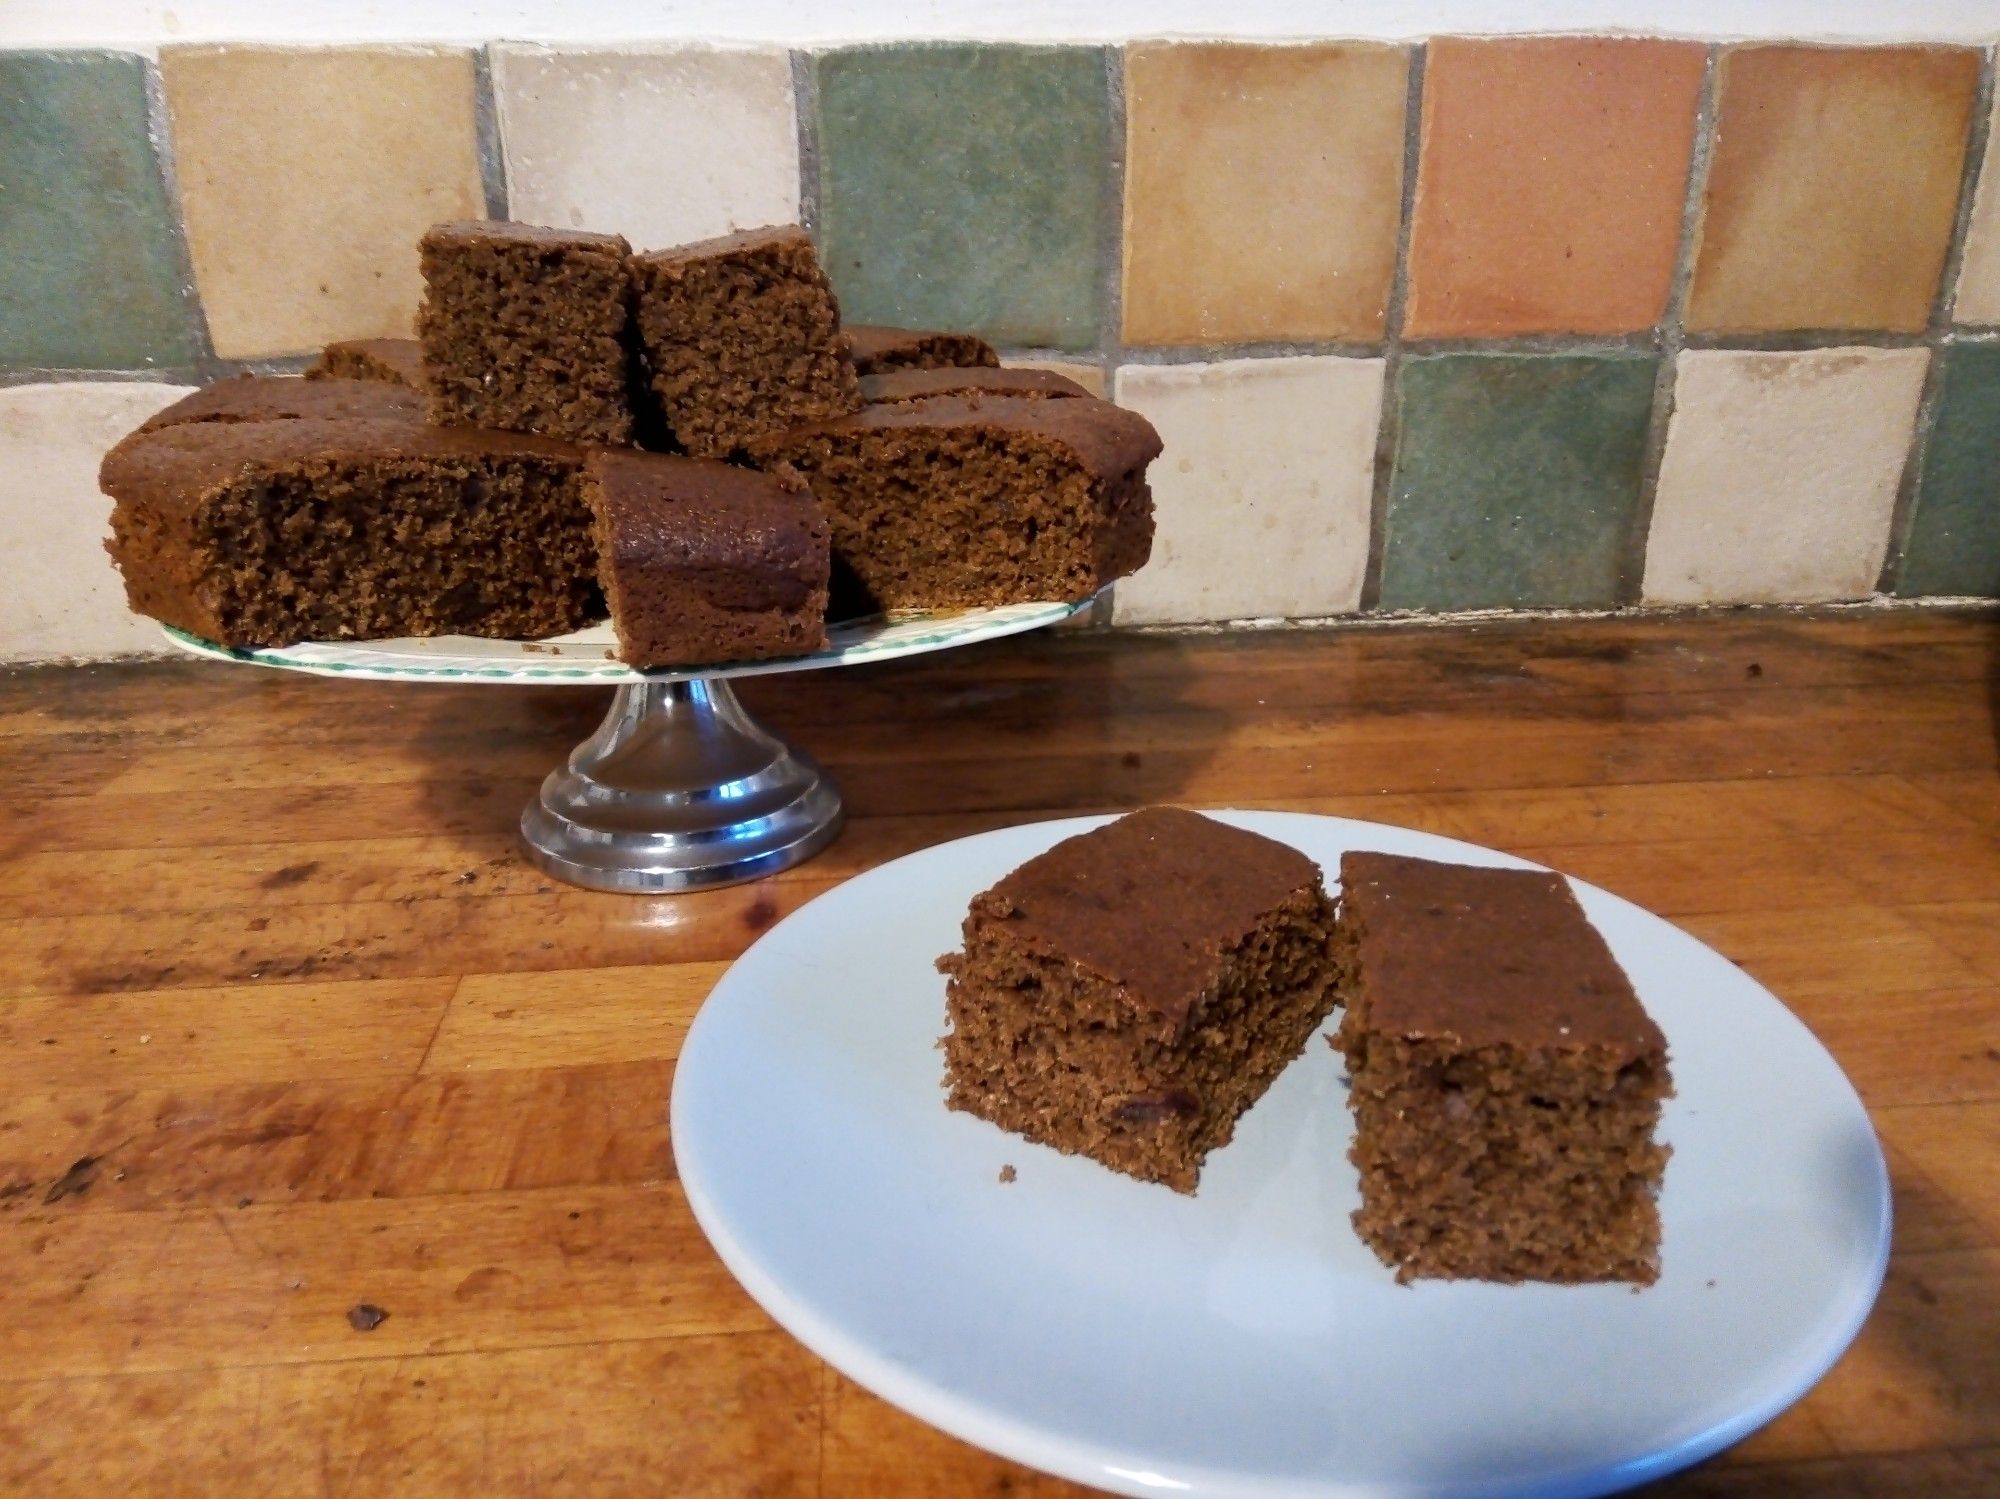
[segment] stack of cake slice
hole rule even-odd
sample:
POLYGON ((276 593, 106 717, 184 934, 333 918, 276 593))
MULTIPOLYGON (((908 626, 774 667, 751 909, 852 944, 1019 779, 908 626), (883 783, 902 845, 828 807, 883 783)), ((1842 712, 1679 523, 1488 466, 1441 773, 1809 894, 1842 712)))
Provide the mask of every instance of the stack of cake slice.
POLYGON ((968 334, 843 326, 811 238, 797 227, 761 229, 659 252, 637 253, 619 236, 483 221, 436 225, 419 245, 426 290, 417 340, 367 339, 331 343, 303 379, 254 375, 218 382, 163 411, 108 454, 100 479, 115 503, 110 548, 134 609, 232 646, 444 632, 526 637, 569 632, 610 610, 623 658, 649 668, 800 654, 824 646, 826 615, 1081 598, 1146 561, 1153 517, 1143 472, 1160 447, 1150 426, 1054 373, 1000 369, 992 347, 968 334))

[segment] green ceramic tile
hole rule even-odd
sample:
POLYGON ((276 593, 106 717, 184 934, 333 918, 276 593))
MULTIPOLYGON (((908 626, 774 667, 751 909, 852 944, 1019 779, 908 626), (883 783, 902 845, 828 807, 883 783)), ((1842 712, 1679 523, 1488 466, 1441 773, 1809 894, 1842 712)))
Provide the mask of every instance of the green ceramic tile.
POLYGON ((170 213, 147 129, 143 63, 133 56, 110 52, 0 52, 0 309, 0 366, 111 369, 191 363, 196 353, 170 230, 170 213))
POLYGON ((818 58, 822 250, 848 322, 973 329, 1002 344, 1086 350, 1098 342, 1104 181, 1110 141, 1106 58, 1100 49, 962 45, 919 45, 837 51, 818 58))
POLYGON ((1657 360, 1647 355, 1570 356, 1449 354, 1407 360, 1401 367, 1398 395, 1400 425, 1391 483, 1380 605, 1384 609, 1448 610, 1515 607, 1599 607, 1619 602, 1621 562, 1636 518, 1657 360))
POLYGON ((1910 533, 1894 591, 1901 596, 2000 596, 2000 345, 1958 345, 1941 350, 1942 380, 1933 430, 1924 455, 1910 533))

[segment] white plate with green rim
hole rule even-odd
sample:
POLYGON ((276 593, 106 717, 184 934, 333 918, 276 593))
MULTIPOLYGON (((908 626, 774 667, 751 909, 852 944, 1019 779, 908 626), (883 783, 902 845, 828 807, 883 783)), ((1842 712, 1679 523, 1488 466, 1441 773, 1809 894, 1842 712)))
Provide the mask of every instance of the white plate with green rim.
MULTIPOLYGON (((1401 1495, 1595 1495, 1629 1487, 1697 1462, 1755 1430, 1804 1394, 1846 1349, 1874 1302, 1887 1261, 1891 1208, 1883 1156, 1860 1100, 1831 1056, 1777 999, 1718 953, 1629 902, 1576 881, 1576 893, 1669 1040, 1677 1089, 1660 1131, 1674 1151, 1662 1193, 1663 1275, 1653 1287, 1397 1283, 1351 1230, 1357 1197, 1341 1058, 1316 1038, 1206 1164, 1197 1196, 1185 1197, 1023 1141, 944 1106, 937 1039, 946 1021, 935 956, 953 948, 969 898, 1026 859, 1103 818, 1020 826, 959 840, 887 864, 824 894, 771 929, 728 971, 698 1015, 678 1062, 671 1109, 674 1151, 690 1205, 724 1263, 777 1321, 858 1383, 942 1429, 1011 1459, 1120 1494, 1249 1499, 1401 1495)), ((1466 843, 1375 824, 1297 813, 1214 814, 1299 848, 1332 874, 1350 847, 1519 868, 1523 861, 1466 843)))
POLYGON ((692 666, 666 671, 642 672, 615 660, 616 639, 606 622, 564 636, 538 641, 451 636, 355 642, 309 642, 280 647, 232 649, 169 626, 161 627, 172 644, 199 656, 325 675, 374 680, 482 681, 545 685, 564 682, 599 685, 761 675, 882 661, 1001 638, 1059 622, 1089 606, 1090 598, 1076 601, 1026 603, 958 611, 902 612, 831 624, 827 649, 810 654, 774 660, 692 666))

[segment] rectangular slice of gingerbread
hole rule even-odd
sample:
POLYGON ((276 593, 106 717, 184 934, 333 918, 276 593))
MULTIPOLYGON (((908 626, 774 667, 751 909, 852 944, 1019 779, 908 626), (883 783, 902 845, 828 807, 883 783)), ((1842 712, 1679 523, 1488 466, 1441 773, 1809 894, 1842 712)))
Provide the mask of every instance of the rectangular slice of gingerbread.
POLYGON ((489 220, 437 224, 423 236, 419 251, 426 292, 418 320, 430 420, 435 424, 531 432, 578 442, 624 444, 632 439, 629 247, 622 237, 489 220))
POLYGON ((657 417, 674 444, 695 456, 726 458, 766 434, 847 414, 861 406, 855 373, 841 335, 838 307, 810 237, 796 225, 748 231, 692 245, 633 257, 639 337, 657 417))
POLYGON ((998 353, 984 339, 969 333, 940 330, 924 330, 875 325, 850 325, 845 333, 857 373, 864 375, 900 370, 999 366, 998 353))
POLYGON ((100 485, 114 500, 108 549, 122 574, 132 610, 233 647, 456 633, 533 638, 573 631, 602 614, 587 510, 579 494, 583 449, 557 440, 525 434, 429 426, 406 414, 399 417, 191 422, 134 433, 114 447, 101 465, 100 485))
POLYGON ((1346 1012, 1334 1043, 1348 1062, 1362 1205, 1353 1218, 1359 1234, 1402 1281, 1422 1277, 1523 1281, 1651 1283, 1658 1275, 1661 1224, 1655 1199, 1669 1151, 1653 1138, 1671 1084, 1665 1040, 1563 877, 1549 872, 1480 868, 1370 852, 1343 855, 1339 932, 1346 1012))
POLYGON ((1083 598, 1147 562, 1153 538, 1153 508, 1144 472, 1160 451, 1160 437, 1142 416, 1088 396, 1051 399, 970 393, 870 405, 851 417, 781 433, 752 444, 753 461, 787 463, 799 471, 827 512, 834 542, 836 611, 962 608, 1083 598))
POLYGON ((1058 372, 1039 369, 955 368, 900 369, 864 375, 858 383, 864 404, 903 402, 947 395, 1007 395, 1030 398, 1090 397, 1088 389, 1058 372))
POLYGON ((641 668, 661 668, 793 656, 823 647, 829 568, 828 532, 823 514, 796 473, 767 474, 714 461, 605 449, 590 456, 583 494, 592 511, 599 575, 624 661, 641 668))
POLYGON ((306 370, 304 377, 309 380, 336 379, 364 380, 405 386, 418 391, 424 389, 422 346, 417 340, 406 338, 369 338, 337 341, 327 344, 313 366, 306 370))
POLYGON ((963 923, 963 948, 943 958, 950 1029, 943 1040, 949 1105, 1067 1153, 1082 1154, 1127 1175, 1192 1193, 1206 1155, 1230 1141, 1237 1122, 1299 1053, 1335 1003, 1334 911, 1314 862, 1284 844, 1178 808, 1149 808, 1055 845, 975 898, 963 923))
POLYGON ((391 382, 341 378, 301 378, 294 376, 240 375, 216 381, 171 404, 147 420, 140 430, 207 422, 247 422, 281 420, 379 418, 420 421, 424 403, 417 391, 391 382))

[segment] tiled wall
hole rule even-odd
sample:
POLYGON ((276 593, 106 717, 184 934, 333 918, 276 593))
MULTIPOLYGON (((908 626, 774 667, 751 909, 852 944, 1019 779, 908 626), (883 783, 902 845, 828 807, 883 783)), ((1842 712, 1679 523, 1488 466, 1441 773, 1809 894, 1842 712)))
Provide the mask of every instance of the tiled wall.
POLYGON ((127 618, 97 543, 106 511, 90 475, 107 440, 188 383, 240 368, 292 368, 326 338, 407 332, 418 291, 413 241, 430 221, 482 212, 618 231, 649 247, 801 215, 816 227, 850 319, 975 327, 1021 359, 1071 369, 1162 429, 1157 560, 1117 589, 1114 617, 1125 624, 1509 608, 1604 608, 2000 594, 2000 176, 1990 47, 1739 45, 1636 39, 1439 37, 1425 43, 881 44, 803 52, 695 47, 162 47, 156 59, 110 52, 0 52, 0 512, 28 565, 0 599, 0 655, 98 654, 151 646, 151 630, 127 618))

